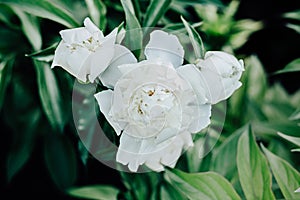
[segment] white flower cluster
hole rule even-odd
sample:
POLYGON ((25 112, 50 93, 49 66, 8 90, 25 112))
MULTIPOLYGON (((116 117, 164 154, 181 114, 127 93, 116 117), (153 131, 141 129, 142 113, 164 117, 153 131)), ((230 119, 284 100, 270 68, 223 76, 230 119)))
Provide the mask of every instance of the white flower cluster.
POLYGON ((193 145, 192 135, 199 132, 210 124, 211 106, 231 96, 235 90, 241 86, 239 80, 244 69, 242 60, 238 61, 235 57, 225 52, 215 51, 206 52, 204 59, 200 59, 196 64, 189 64, 183 65, 184 59, 184 50, 176 36, 159 30, 153 31, 150 35, 150 40, 144 50, 145 60, 138 62, 134 55, 126 47, 116 43, 117 29, 113 30, 108 36, 104 37, 102 32, 87 18, 84 22, 85 27, 61 31, 62 40, 56 50, 52 66, 60 66, 80 80, 93 82, 97 77, 107 89, 94 95, 102 112, 115 131, 117 135, 121 135, 120 142, 116 158, 117 162, 127 165, 130 171, 136 172, 139 166, 144 164, 151 169, 157 171, 163 171, 165 166, 174 167, 183 150, 193 145))

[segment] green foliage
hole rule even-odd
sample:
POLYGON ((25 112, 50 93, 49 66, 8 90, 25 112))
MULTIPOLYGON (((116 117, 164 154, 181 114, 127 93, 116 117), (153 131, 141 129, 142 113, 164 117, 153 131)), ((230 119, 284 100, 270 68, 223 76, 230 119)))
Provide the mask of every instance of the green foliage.
POLYGON ((92 20, 101 30, 105 30, 107 21, 106 16, 107 10, 106 5, 101 1, 103 0, 85 0, 86 3, 92 20))
POLYGON ((217 148, 213 152, 212 164, 211 169, 219 173, 223 176, 229 179, 229 180, 233 178, 237 170, 236 163, 231 161, 236 160, 237 152, 237 146, 240 135, 245 131, 245 130, 244 126, 233 133, 217 148))
POLYGON ((263 146, 262 147, 264 152, 267 157, 268 160, 275 178, 286 200, 287 199, 298 199, 300 198, 300 194, 294 192, 298 187, 299 189, 300 176, 299 172, 295 169, 287 162, 281 158, 275 155, 268 150, 263 146))
POLYGON ((237 153, 237 167, 239 175, 240 182, 244 192, 247 199, 275 199, 274 195, 271 189, 271 175, 267 163, 266 159, 260 151, 257 145, 250 127, 243 133, 238 142, 237 153))
POLYGON ((43 108, 49 121, 54 129, 60 132, 62 132, 65 124, 66 115, 63 111, 63 103, 61 97, 60 91, 57 84, 56 77, 54 76, 54 72, 50 69, 50 65, 48 63, 44 63, 39 61, 34 61, 36 72, 37 70, 37 77, 39 93, 41 100, 43 108))
POLYGON ((221 7, 216 4, 210 4, 206 5, 200 4, 195 5, 195 10, 199 16, 203 20, 203 24, 201 30, 209 37, 208 48, 212 48, 212 49, 224 47, 232 49, 236 49, 242 46, 247 40, 250 34, 261 29, 262 27, 262 23, 247 19, 236 21, 234 19, 234 15, 238 9, 239 1, 233 1, 227 6, 221 7))
POLYGON ((199 199, 216 200, 221 199, 219 200, 231 199, 236 200, 240 199, 240 198, 230 183, 224 178, 218 174, 213 172, 197 173, 186 173, 179 170, 166 170, 166 180, 174 187, 179 191, 183 193, 184 195, 190 199, 199 199))
POLYGON ((47 0, 43 1, 37 0, 5 0, 1 2, 3 3, 10 6, 18 8, 21 10, 31 14, 32 15, 40 17, 49 19, 64 25, 69 28, 76 27, 80 24, 79 23, 75 21, 73 16, 63 8, 59 5, 47 0))
POLYGON ((171 0, 151 0, 150 4, 147 9, 143 23, 143 27, 154 27, 161 18, 165 13, 168 9, 169 4, 170 6, 171 0))
POLYGON ((44 156, 46 165, 52 179, 58 188, 63 189, 70 187, 75 183, 77 176, 77 162, 76 158, 75 151, 68 138, 62 135, 56 135, 52 135, 45 137, 44 144, 44 156))
POLYGON ((1 111, 4 100, 7 87, 9 84, 11 80, 12 72, 13 63, 13 59, 9 59, 5 60, 1 60, 3 61, 0 63, 0 109, 1 111))
POLYGON ((300 28, 299 24, 300 14, 300 9, 290 12, 284 14, 283 17, 287 19, 291 19, 292 20, 291 22, 286 24, 287 27, 294 30, 298 33, 300 34, 300 28))
POLYGON ((300 137, 295 137, 283 134, 283 133, 278 132, 278 135, 291 142, 295 144, 300 147, 300 137))
POLYGON ((26 163, 30 157, 33 150, 33 146, 35 141, 37 132, 35 130, 41 117, 41 113, 40 110, 30 110, 25 113, 23 113, 23 119, 18 119, 19 123, 17 125, 19 126, 20 130, 16 130, 15 129, 14 141, 11 147, 11 150, 8 156, 6 166, 8 170, 7 173, 7 180, 9 183, 12 179, 18 172, 26 163), (32 118, 31 119, 29 123, 28 123, 26 119, 28 117, 32 118), (20 132, 18 132, 22 130, 24 130, 21 135, 20 132))
POLYGON ((193 51, 195 55, 195 60, 192 62, 194 62, 198 59, 204 59, 205 52, 203 43, 201 38, 196 30, 182 17, 181 16, 181 20, 182 20, 185 27, 188 33, 191 43, 193 47, 193 51))
POLYGON ((276 72, 275 74, 278 74, 290 72, 295 72, 300 71, 300 58, 299 58, 297 59, 296 59, 291 62, 287 65, 286 66, 285 68, 276 72))
POLYGON ((42 44, 42 39, 40 34, 39 25, 37 18, 24 12, 16 6, 10 6, 19 18, 21 22, 22 29, 27 38, 32 46, 34 50, 38 50, 41 48, 42 44))
POLYGON ((67 189, 69 190, 66 192, 73 196, 83 198, 98 200, 116 200, 119 192, 118 189, 115 188, 111 186, 101 185, 95 185, 91 186, 88 186, 76 188, 67 189))
POLYGON ((123 6, 125 14, 126 24, 126 31, 128 31, 128 34, 126 34, 127 45, 129 45, 129 48, 134 51, 136 52, 136 56, 139 57, 141 54, 140 49, 142 49, 143 33, 142 34, 141 26, 137 18, 136 18, 132 3, 131 2, 130 0, 121 0, 121 2, 123 6))

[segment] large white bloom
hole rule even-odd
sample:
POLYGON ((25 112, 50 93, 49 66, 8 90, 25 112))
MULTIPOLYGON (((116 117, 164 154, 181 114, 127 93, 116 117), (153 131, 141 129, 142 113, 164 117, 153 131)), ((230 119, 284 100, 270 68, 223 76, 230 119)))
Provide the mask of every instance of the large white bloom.
MULTIPOLYGON (((210 123, 211 105, 207 103, 207 99, 203 88, 199 85, 195 91, 189 82, 184 79, 185 69, 182 65, 184 53, 183 48, 176 36, 160 31, 155 31, 151 33, 149 42, 145 49, 146 60, 138 63, 132 57, 132 55, 125 51, 122 58, 122 64, 126 60, 131 64, 119 65, 115 64, 110 66, 107 70, 100 75, 100 80, 106 85, 115 90, 106 90, 99 93, 95 94, 97 100, 101 111, 112 126, 117 134, 121 135, 119 148, 117 154, 117 161, 128 166, 131 171, 137 171, 138 167, 143 164, 156 171, 164 170, 164 166, 174 167, 183 150, 193 145, 191 133, 196 133, 203 129, 210 123)), ((118 63, 117 59, 114 63, 118 63)))
POLYGON ((117 29, 114 29, 110 34, 105 37, 102 32, 95 24, 94 25, 88 17, 84 21, 84 27, 77 28, 64 30, 60 31, 60 33, 62 40, 59 44, 55 52, 54 59, 51 67, 60 66, 78 79, 84 82, 88 81, 93 82, 97 76, 107 68, 112 59, 114 55, 115 47, 115 43, 117 35, 117 29))
POLYGON ((244 70, 244 65, 242 60, 237 60, 234 56, 224 52, 218 51, 208 51, 205 55, 205 59, 200 59, 199 62, 195 65, 192 64, 184 66, 181 70, 185 70, 183 73, 185 77, 192 85, 196 91, 200 84, 204 89, 209 103, 214 104, 226 99, 232 95, 234 91, 238 89, 242 85, 239 80, 244 70))

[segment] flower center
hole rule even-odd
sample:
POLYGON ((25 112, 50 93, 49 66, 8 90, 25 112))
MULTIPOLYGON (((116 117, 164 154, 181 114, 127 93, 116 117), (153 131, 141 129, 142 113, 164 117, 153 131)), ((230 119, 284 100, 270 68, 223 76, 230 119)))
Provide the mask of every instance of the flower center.
POLYGON ((233 78, 235 76, 239 74, 240 70, 238 67, 234 66, 232 66, 231 69, 231 71, 226 73, 221 74, 222 77, 225 78, 233 78))
POLYGON ((163 85, 156 83, 148 83, 139 87, 132 93, 129 104, 128 111, 128 115, 130 119, 130 125, 131 131, 128 132, 133 136, 138 137, 151 137, 156 135, 165 127, 166 123, 170 122, 170 118, 174 118, 171 113, 180 113, 180 108, 178 100, 174 93, 170 89, 163 85))
POLYGON ((93 36, 92 36, 87 39, 82 41, 83 42, 77 43, 73 43, 68 46, 67 46, 72 52, 77 50, 77 48, 83 48, 87 49, 91 52, 95 52, 96 50, 101 44, 99 40, 94 38, 93 36))

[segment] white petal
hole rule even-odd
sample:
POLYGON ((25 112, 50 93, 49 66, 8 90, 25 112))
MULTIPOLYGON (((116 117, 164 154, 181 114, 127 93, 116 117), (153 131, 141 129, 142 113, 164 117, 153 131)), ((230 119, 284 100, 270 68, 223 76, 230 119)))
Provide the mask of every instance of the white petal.
POLYGON ((137 171, 138 166, 145 163, 150 168, 156 171, 160 171, 164 169, 160 162, 165 152, 165 149, 168 149, 168 145, 170 144, 170 140, 165 143, 156 144, 154 138, 139 138, 131 136, 124 131, 121 137, 120 141, 120 145, 117 154, 117 161, 125 165, 128 164, 128 166, 131 171, 137 171))
MULTIPOLYGON (((162 71, 160 72, 165 71, 166 67, 170 67, 168 65, 164 65, 161 63, 155 62, 157 61, 144 60, 142 61, 141 61, 137 63, 127 64, 119 65, 118 68, 122 75, 124 75, 131 71, 140 67, 141 67, 149 65, 155 65, 153 66, 161 65, 162 67, 162 71)), ((137 77, 135 78, 141 78, 141 76, 137 77)), ((152 77, 155 78, 157 77, 152 77)), ((171 77, 166 77, 169 78, 171 77)))
POLYGON ((69 49, 67 47, 65 42, 63 41, 61 41, 57 47, 55 51, 54 58, 52 63, 51 68, 54 68, 56 66, 67 66, 68 64, 67 65, 66 55, 69 54, 69 49))
POLYGON ((141 148, 142 144, 142 140, 134 138, 129 135, 124 131, 120 139, 120 144, 116 157, 116 161, 123 164, 123 165, 127 165, 128 163, 129 170, 132 171, 136 172, 138 168, 139 164, 140 165, 144 163, 141 161, 139 152, 141 148))
POLYGON ((96 34, 99 39, 101 38, 104 38, 104 36, 102 32, 90 19, 91 18, 86 17, 88 18, 85 18, 84 23, 85 28, 94 36, 95 36, 96 34))
POLYGON ((119 126, 119 124, 114 121, 109 115, 109 113, 112 107, 113 93, 113 91, 109 90, 104 90, 106 91, 102 91, 94 95, 99 105, 100 109, 100 110, 104 115, 107 120, 114 129, 117 135, 120 135, 122 129, 123 128, 119 126))
POLYGON ((97 51, 93 53, 89 59, 87 65, 90 64, 91 66, 89 79, 92 83, 95 79, 97 77, 107 68, 112 59, 114 55, 114 46, 116 38, 117 31, 116 29, 111 33, 110 33, 96 50, 97 51))
POLYGON ((158 172, 164 171, 164 167, 161 163, 159 158, 152 158, 148 159, 145 163, 145 165, 151 169, 152 170, 158 172))
POLYGON ((118 69, 121 74, 121 76, 128 73, 129 72, 139 67, 140 67, 140 63, 135 63, 131 64, 126 64, 120 65, 119 64, 118 69))
POLYGON ((156 159, 148 160, 147 160, 145 164, 150 168, 156 171, 160 171, 164 170, 163 165, 169 167, 174 168, 184 148, 186 149, 189 147, 193 146, 193 142, 192 139, 191 134, 185 131, 186 132, 181 133, 175 137, 170 140, 171 142, 167 144, 168 145, 163 148, 158 149, 161 151, 157 152, 156 153, 156 159), (159 162, 157 162, 157 159, 159 159, 159 162))
POLYGON ((86 75, 88 71, 88 66, 87 66, 84 64, 90 55, 90 50, 89 52, 86 48, 82 48, 80 47, 75 50, 69 53, 66 57, 68 65, 62 67, 64 68, 64 69, 73 75, 80 80, 84 82, 86 82, 86 75))
POLYGON ((216 52, 207 52, 204 60, 200 60, 197 65, 201 68, 199 71, 201 75, 205 91, 206 91, 206 97, 208 98, 208 102, 214 104, 226 99, 232 95, 235 90, 239 88, 241 84, 239 80, 244 70, 243 62, 237 60, 234 56, 224 52, 216 52))
POLYGON ((190 83, 190 84, 193 89, 193 91, 196 95, 198 100, 197 104, 193 104, 192 102, 188 103, 189 107, 185 108, 182 109, 187 112, 182 113, 185 114, 183 119, 188 119, 187 123, 186 120, 183 122, 189 124, 188 130, 192 133, 197 133, 207 126, 208 126, 210 122, 211 110, 211 105, 207 103, 207 97, 206 90, 208 90, 205 82, 203 79, 202 75, 195 65, 189 64, 190 65, 185 65, 178 68, 177 70, 178 74, 182 76, 186 81, 190 83), (191 109, 192 114, 189 113, 187 109, 191 109))
POLYGON ((300 193, 300 189, 299 187, 296 191, 295 189, 295 193, 300 193))
POLYGON ((80 27, 80 28, 69 29, 63 30, 59 32, 63 40, 64 41, 69 44, 78 43, 82 42, 82 41, 86 40, 92 36, 90 32, 85 28, 84 27, 80 27))
POLYGON ((214 58, 213 60, 217 61, 215 62, 221 61, 222 63, 226 62, 228 64, 235 66, 239 66, 240 68, 244 68, 243 67, 239 61, 232 55, 228 53, 220 51, 209 51, 207 52, 206 52, 204 60, 208 59, 209 57, 213 56, 214 58))
POLYGON ((120 141, 120 145, 117 154, 116 160, 124 165, 128 164, 128 168, 132 171, 137 172, 138 166, 144 164, 154 171, 163 171, 164 169, 163 165, 171 167, 174 167, 181 154, 183 149, 189 147, 193 145, 191 134, 187 132, 182 133, 162 143, 156 143, 156 138, 149 138, 145 139, 133 137, 129 135, 124 131, 121 137, 120 141))
POLYGON ((113 40, 113 45, 115 43, 118 31, 118 29, 116 28, 112 30, 111 33, 110 32, 107 36, 106 35, 104 39, 105 41, 108 40, 113 40))
POLYGON ((178 140, 176 140, 175 144, 170 145, 170 147, 164 151, 163 155, 161 159, 161 163, 166 166, 168 166, 172 168, 174 168, 180 156, 182 151, 182 147, 183 145, 182 141, 178 140))
POLYGON ((164 150, 162 155, 161 162, 163 165, 168 166, 172 168, 174 168, 183 150, 193 146, 193 143, 192 138, 190 133, 186 131, 184 131, 175 137, 172 143, 165 149, 164 150))
POLYGON ((164 142, 165 142, 178 134, 178 129, 172 128, 166 128, 168 127, 164 128, 165 129, 160 132, 162 133, 160 133, 156 136, 155 141, 156 144, 160 144, 164 142))
POLYGON ((100 75, 100 79, 104 86, 106 86, 110 88, 113 88, 118 80, 122 75, 123 74, 119 71, 118 66, 119 66, 126 63, 136 63, 137 61, 135 57, 131 52, 130 50, 129 50, 125 47, 121 45, 116 44, 115 47, 114 56, 112 59, 111 63, 107 69, 100 75))
POLYGON ((183 141, 183 145, 184 149, 188 149, 188 148, 193 146, 194 145, 192 137, 190 133, 186 131, 185 131, 179 135, 178 136, 179 140, 183 141))
POLYGON ((183 48, 178 39, 175 35, 171 35, 163 31, 157 30, 153 31, 150 35, 150 40, 145 49, 145 55, 147 59, 147 60, 151 60, 155 61, 156 60, 165 63, 172 63, 173 67, 177 68, 177 67, 181 66, 183 62, 184 52, 183 48))
POLYGON ((198 115, 194 117, 194 118, 190 125, 189 130, 192 133, 197 133, 199 132, 210 124, 211 108, 211 104, 202 104, 204 105, 199 105, 198 109, 199 109, 198 115))
POLYGON ((206 93, 206 97, 207 97, 209 103, 214 104, 218 103, 219 102, 228 98, 229 94, 226 94, 226 85, 223 84, 222 78, 219 74, 211 70, 206 68, 202 68, 200 72, 202 79, 201 79, 203 83, 206 93))
POLYGON ((198 102, 199 104, 203 104, 207 102, 206 93, 204 89, 205 85, 203 85, 203 83, 201 75, 199 72, 199 68, 198 70, 195 65, 189 64, 180 67, 176 69, 179 75, 188 82, 189 82, 194 91, 197 96, 198 102))

